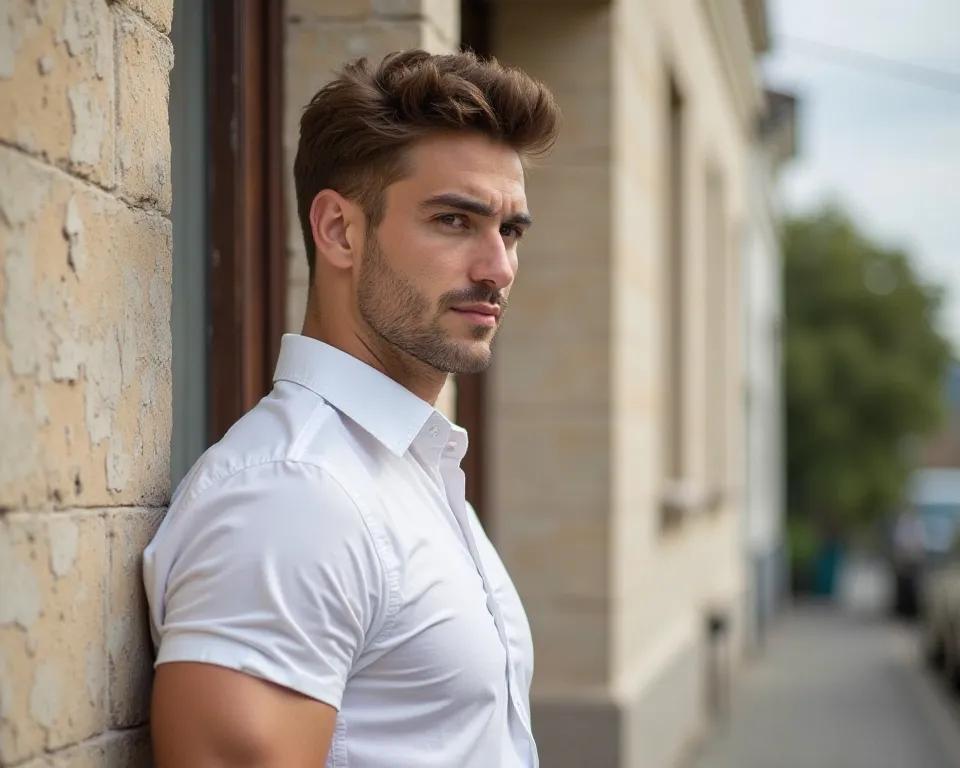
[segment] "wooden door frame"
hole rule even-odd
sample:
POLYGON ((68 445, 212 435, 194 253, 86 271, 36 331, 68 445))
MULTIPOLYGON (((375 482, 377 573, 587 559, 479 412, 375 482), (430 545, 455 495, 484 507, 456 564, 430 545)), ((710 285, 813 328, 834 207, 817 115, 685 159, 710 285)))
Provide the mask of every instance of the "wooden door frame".
POLYGON ((286 252, 282 177, 283 3, 279 0, 205 0, 209 16, 208 35, 209 240, 208 259, 209 443, 219 440, 229 427, 269 391, 285 322, 286 282, 286 252))

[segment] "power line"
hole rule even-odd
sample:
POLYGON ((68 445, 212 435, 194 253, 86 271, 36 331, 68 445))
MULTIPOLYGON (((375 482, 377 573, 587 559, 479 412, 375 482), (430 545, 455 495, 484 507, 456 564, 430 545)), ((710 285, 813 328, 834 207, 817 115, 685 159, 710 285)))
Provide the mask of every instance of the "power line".
POLYGON ((779 34, 778 39, 786 42, 785 49, 812 56, 867 73, 884 75, 920 85, 960 95, 960 73, 923 66, 875 54, 809 39, 779 34))

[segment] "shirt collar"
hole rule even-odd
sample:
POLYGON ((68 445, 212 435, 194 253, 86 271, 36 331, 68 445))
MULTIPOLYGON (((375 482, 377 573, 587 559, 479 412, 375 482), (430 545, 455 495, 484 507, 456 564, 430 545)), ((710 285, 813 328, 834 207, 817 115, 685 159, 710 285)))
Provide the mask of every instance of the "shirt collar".
POLYGON ((466 432, 452 423, 431 405, 376 369, 345 352, 318 340, 298 334, 284 334, 273 382, 288 381, 308 388, 356 423, 397 456, 402 456, 418 437, 439 447, 451 442, 455 445, 455 452, 462 455, 466 450, 466 432))

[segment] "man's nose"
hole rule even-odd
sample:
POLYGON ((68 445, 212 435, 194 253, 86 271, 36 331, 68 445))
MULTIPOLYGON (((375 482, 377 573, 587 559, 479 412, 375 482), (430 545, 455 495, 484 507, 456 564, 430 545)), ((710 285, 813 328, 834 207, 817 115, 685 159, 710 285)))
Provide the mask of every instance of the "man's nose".
POLYGON ((513 282, 516 272, 516 259, 515 254, 500 234, 498 229, 486 237, 479 243, 471 275, 472 281, 485 283, 495 286, 497 290, 502 290, 507 287, 513 282))

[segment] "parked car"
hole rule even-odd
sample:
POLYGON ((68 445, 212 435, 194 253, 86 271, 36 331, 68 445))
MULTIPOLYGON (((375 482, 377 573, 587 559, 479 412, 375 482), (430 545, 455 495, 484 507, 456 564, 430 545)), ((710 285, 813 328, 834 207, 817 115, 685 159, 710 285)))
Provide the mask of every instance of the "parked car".
POLYGON ((960 562, 952 560, 926 571, 920 582, 920 593, 921 607, 919 623, 920 627, 921 649, 925 659, 934 668, 942 670, 948 681, 960 688, 960 562))

